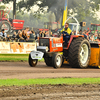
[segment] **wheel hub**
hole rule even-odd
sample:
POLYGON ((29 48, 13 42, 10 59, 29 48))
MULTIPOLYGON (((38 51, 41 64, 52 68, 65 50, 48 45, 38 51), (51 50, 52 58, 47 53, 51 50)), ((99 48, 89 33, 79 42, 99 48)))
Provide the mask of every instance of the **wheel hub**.
POLYGON ((34 64, 37 62, 34 60, 33 63, 34 64))
POLYGON ((58 56, 56 62, 57 66, 59 66, 61 62, 60 56, 58 56))
POLYGON ((7 24, 3 23, 1 27, 1 29, 5 29, 5 32, 8 32, 9 30, 9 26, 7 24))
POLYGON ((81 47, 80 56, 80 60, 82 64, 85 64, 87 62, 88 58, 88 50, 89 52, 87 44, 83 44, 81 47))

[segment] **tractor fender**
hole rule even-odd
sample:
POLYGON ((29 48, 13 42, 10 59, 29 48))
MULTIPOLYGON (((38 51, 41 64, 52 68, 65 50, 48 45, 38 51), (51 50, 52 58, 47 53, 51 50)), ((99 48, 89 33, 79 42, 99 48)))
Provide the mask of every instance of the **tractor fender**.
POLYGON ((83 37, 84 39, 84 35, 71 35, 70 38, 67 49, 69 49, 70 45, 73 40, 74 39, 79 37, 83 37))

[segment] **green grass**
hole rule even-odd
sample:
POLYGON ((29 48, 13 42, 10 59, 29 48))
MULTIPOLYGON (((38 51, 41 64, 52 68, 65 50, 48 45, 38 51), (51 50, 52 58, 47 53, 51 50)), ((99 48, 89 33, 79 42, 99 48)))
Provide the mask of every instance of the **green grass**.
MULTIPOLYGON (((16 62, 21 61, 28 61, 29 54, 0 54, 0 61, 12 61, 16 62)), ((44 59, 40 60, 38 61, 44 61, 44 59)))
POLYGON ((18 56, 25 56, 26 57, 30 54, 0 54, 0 57, 5 56, 5 57, 8 56, 15 56, 13 57, 18 56))
POLYGON ((46 78, 48 79, 20 79, 22 80, 18 79, 10 79, 4 80, 0 79, 0 86, 13 86, 13 85, 18 86, 22 86, 33 85, 37 85, 35 84, 40 85, 47 85, 51 84, 49 85, 63 84, 76 85, 77 84, 81 85, 85 83, 86 84, 100 84, 100 78, 53 78, 55 79, 51 78, 46 78))

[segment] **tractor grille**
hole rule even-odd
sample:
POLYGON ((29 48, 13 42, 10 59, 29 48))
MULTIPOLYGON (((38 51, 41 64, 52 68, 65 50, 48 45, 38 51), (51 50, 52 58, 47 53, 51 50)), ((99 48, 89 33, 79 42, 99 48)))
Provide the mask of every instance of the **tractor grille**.
POLYGON ((49 39, 44 39, 46 38, 42 39, 43 38, 39 39, 39 46, 47 46, 49 48, 50 43, 49 45, 49 39))

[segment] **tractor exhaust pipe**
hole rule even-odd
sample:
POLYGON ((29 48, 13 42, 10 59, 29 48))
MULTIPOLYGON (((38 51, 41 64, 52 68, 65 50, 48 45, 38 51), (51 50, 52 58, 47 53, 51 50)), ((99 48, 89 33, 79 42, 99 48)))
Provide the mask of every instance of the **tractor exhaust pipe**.
POLYGON ((13 3, 13 19, 16 19, 16 0, 14 0, 13 3))

